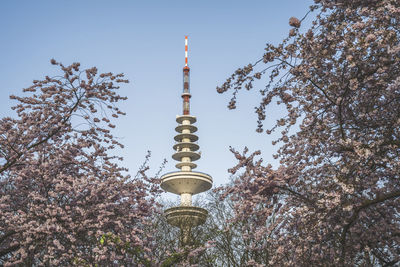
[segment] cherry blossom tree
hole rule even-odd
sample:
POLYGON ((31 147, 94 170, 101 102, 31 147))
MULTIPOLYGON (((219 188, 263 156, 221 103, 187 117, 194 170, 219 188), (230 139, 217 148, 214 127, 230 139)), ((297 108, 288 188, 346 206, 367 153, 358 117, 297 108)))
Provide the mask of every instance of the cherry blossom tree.
MULTIPOLYGON (((281 161, 277 170, 262 162, 259 150, 253 153, 233 151, 239 163, 230 171, 240 175, 233 185, 221 188, 224 197, 238 194, 241 201, 237 201, 234 209, 236 222, 251 218, 257 233, 256 238, 268 237, 273 253, 268 261, 271 266, 392 266, 400 264, 400 44, 400 2, 391 0, 316 0, 309 11, 315 16, 309 29, 302 29, 303 19, 291 18, 289 22, 291 29, 287 38, 277 45, 267 44, 263 59, 239 69, 216 90, 220 93, 232 90, 233 96, 228 108, 236 108, 237 95, 242 89, 253 90, 265 79, 266 86, 260 89, 261 104, 255 109, 259 118, 257 131, 269 133, 276 131, 282 132, 273 143, 280 145, 275 156, 281 161), (288 112, 278 120, 272 128, 264 130, 264 120, 268 120, 267 109, 274 103, 283 104, 288 112), (266 225, 274 214, 275 219, 266 225)), ((247 263, 255 265, 260 264, 255 258, 247 263)))
POLYGON ((8 266, 21 265, 51 265, 55 266, 86 265, 151 265, 150 251, 153 245, 151 231, 144 231, 150 223, 149 219, 154 207, 154 198, 158 192, 156 181, 146 175, 147 165, 146 161, 135 177, 126 176, 126 169, 118 165, 122 157, 115 156, 114 147, 124 147, 112 133, 114 120, 124 114, 117 106, 118 102, 127 99, 116 93, 120 83, 128 83, 123 74, 99 73, 96 67, 81 71, 79 62, 66 67, 52 59, 52 64, 60 68, 61 76, 47 77, 42 81, 34 80, 32 86, 23 90, 25 96, 11 96, 17 103, 13 108, 17 114, 16 118, 5 117, 0 120, 0 265, 8 266))
MULTIPOLYGON (((257 213, 249 214, 245 220, 234 218, 235 212, 235 205, 248 200, 240 198, 243 196, 233 192, 230 193, 228 198, 221 199, 222 192, 218 192, 208 191, 206 200, 209 202, 205 205, 209 212, 209 216, 204 226, 203 234, 203 238, 212 241, 212 246, 204 252, 203 257, 211 260, 213 266, 245 266, 248 262, 252 260, 264 266, 268 264, 271 255, 275 251, 271 251, 269 243, 269 234, 259 236, 257 223, 259 219, 257 213), (253 223, 254 219, 256 223, 253 223)), ((274 217, 273 215, 265 221, 265 225, 273 223, 274 217)), ((263 209, 260 205, 259 209, 263 209)))

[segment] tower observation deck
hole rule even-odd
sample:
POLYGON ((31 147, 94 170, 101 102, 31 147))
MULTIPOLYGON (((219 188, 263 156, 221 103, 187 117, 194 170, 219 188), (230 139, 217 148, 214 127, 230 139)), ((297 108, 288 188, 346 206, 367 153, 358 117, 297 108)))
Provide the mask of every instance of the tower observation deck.
POLYGON ((190 115, 190 83, 189 79, 190 73, 190 69, 188 66, 188 39, 186 35, 185 40, 185 65, 183 69, 183 91, 182 95, 183 103, 183 115, 179 115, 175 118, 178 125, 175 129, 177 134, 173 139, 177 142, 172 146, 175 151, 171 158, 179 162, 174 166, 181 170, 164 174, 161 178, 161 188, 165 191, 175 194, 180 195, 180 206, 170 208, 164 211, 168 223, 176 227, 181 229, 180 246, 190 245, 191 241, 191 228, 203 224, 206 220, 208 214, 207 210, 192 205, 192 196, 196 194, 204 192, 208 190, 212 187, 212 177, 205 173, 193 171, 197 166, 194 162, 200 158, 199 146, 196 142, 199 137, 195 134, 197 127, 193 125, 196 121, 197 117, 190 115))

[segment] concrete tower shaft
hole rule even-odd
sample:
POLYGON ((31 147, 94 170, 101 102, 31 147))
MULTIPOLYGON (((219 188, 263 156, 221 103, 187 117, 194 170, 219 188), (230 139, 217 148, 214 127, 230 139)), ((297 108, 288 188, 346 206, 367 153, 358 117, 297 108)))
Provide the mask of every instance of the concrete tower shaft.
POLYGON ((177 134, 174 138, 176 142, 173 146, 175 152, 171 157, 178 162, 175 166, 181 170, 172 172, 162 175, 160 185, 162 189, 168 192, 179 195, 181 200, 180 206, 165 210, 165 215, 168 223, 181 229, 181 245, 184 246, 190 244, 191 236, 191 228, 204 223, 208 214, 207 210, 192 205, 192 195, 198 194, 209 190, 212 186, 213 181, 211 176, 205 173, 191 171, 198 166, 193 162, 200 158, 199 147, 197 143, 198 137, 195 133, 197 131, 197 127, 193 125, 196 121, 196 117, 190 114, 190 95, 189 77, 190 69, 188 66, 188 60, 187 56, 188 48, 187 36, 185 36, 185 66, 183 69, 183 91, 182 95, 183 101, 183 115, 176 116, 176 121, 178 125, 175 129, 177 134))

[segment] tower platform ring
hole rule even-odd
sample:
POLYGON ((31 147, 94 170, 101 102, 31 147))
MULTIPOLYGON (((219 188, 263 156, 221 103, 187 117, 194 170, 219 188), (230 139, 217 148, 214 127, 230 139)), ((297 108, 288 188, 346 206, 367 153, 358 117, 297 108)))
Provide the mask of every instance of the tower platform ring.
POLYGON ((173 147, 173 148, 175 151, 179 148, 180 151, 183 148, 188 148, 192 151, 197 151, 199 149, 199 145, 195 143, 189 142, 178 142, 180 143, 176 143, 173 147))
POLYGON ((187 226, 194 227, 203 224, 206 220, 208 215, 208 211, 204 209, 199 207, 189 206, 181 206, 170 208, 164 211, 167 221, 170 224, 177 227, 182 227, 187 226))
POLYGON ((196 152, 188 151, 179 151, 181 152, 177 152, 172 155, 172 158, 177 161, 182 161, 180 160, 184 157, 190 157, 191 161, 195 161, 199 159, 200 159, 200 154, 196 152))
POLYGON ((213 181, 211 176, 207 174, 199 172, 189 171, 176 171, 178 172, 173 172, 165 174, 166 175, 161 176, 161 182, 160 187, 165 191, 179 195, 183 193, 188 193, 194 195, 209 190, 212 186, 213 181))
POLYGON ((183 120, 189 120, 191 124, 195 123, 197 120, 195 116, 187 115, 178 115, 176 118, 176 122, 180 124, 182 124, 183 120))
POLYGON ((193 125, 189 124, 185 125, 178 125, 175 129, 176 132, 181 133, 182 133, 182 130, 187 129, 192 133, 196 132, 197 131, 197 127, 193 125))
POLYGON ((191 98, 191 94, 187 92, 185 93, 186 92, 182 93, 181 97, 182 95, 182 97, 187 96, 190 98, 191 98))
POLYGON ((185 133, 186 134, 179 134, 174 137, 174 140, 178 142, 180 142, 184 139, 182 138, 186 138, 190 139, 191 142, 194 142, 198 140, 198 136, 197 135, 185 133))
POLYGON ((183 167, 184 166, 188 166, 192 169, 196 168, 197 166, 198 165, 192 162, 180 162, 176 164, 175 167, 179 169, 183 167))

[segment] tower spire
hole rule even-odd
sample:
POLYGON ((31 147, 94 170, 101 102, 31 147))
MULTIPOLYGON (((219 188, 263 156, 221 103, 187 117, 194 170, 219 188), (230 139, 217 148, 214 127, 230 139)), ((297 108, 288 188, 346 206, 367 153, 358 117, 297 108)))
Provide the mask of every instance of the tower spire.
POLYGON ((185 66, 188 66, 188 36, 185 36, 185 66))

